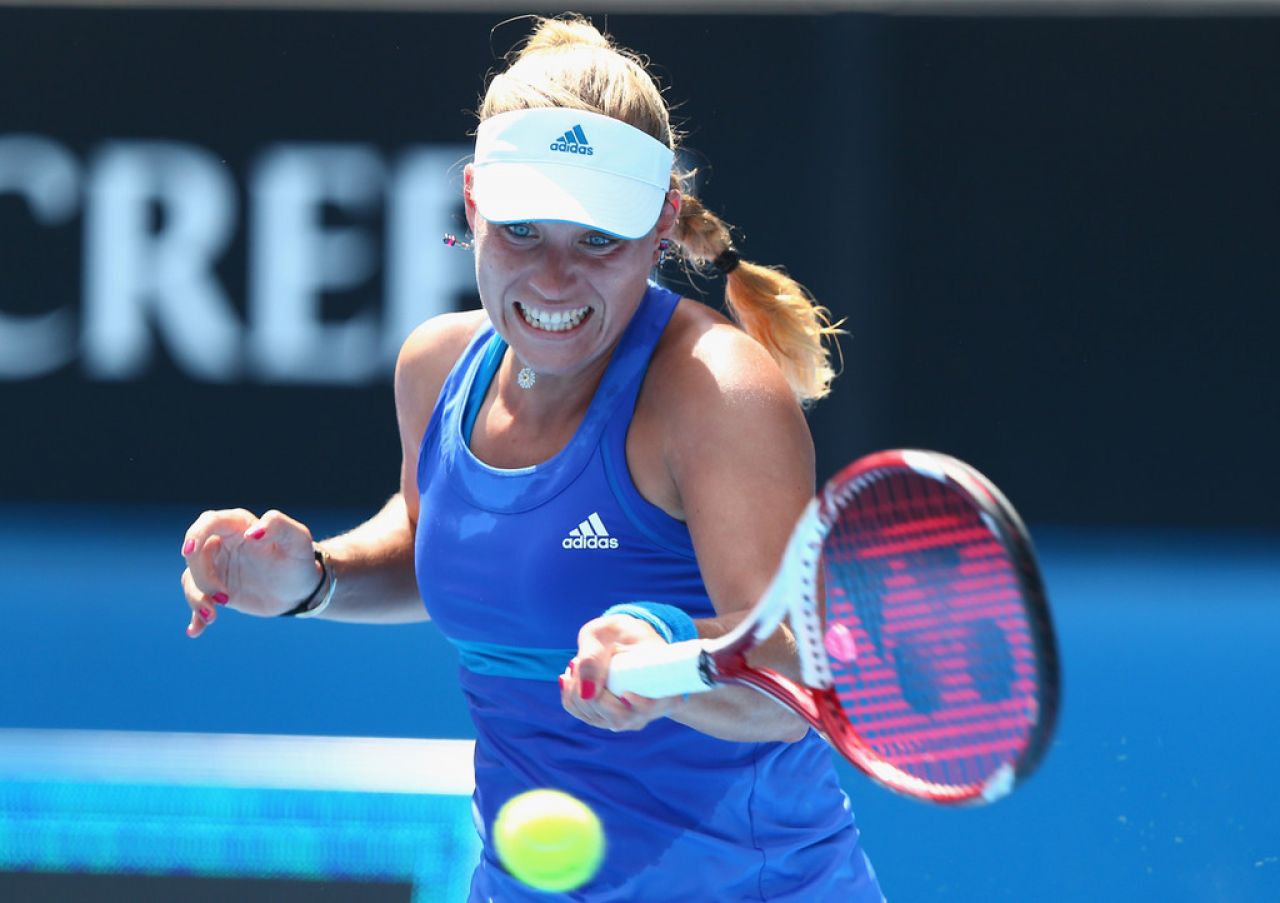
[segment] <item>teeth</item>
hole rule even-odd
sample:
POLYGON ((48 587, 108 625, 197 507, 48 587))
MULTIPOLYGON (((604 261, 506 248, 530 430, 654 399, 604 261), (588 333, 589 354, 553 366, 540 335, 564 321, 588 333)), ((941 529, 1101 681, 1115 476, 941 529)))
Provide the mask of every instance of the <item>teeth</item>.
POLYGON ((579 325, 590 309, 589 305, 571 310, 544 311, 521 304, 517 307, 525 321, 536 328, 546 331, 566 331, 579 325))

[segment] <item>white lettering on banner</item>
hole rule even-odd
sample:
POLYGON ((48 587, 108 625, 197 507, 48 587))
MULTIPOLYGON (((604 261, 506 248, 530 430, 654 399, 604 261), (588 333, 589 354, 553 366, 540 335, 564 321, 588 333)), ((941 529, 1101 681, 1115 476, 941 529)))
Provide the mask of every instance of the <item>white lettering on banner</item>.
POLYGON ((355 146, 276 145, 257 163, 250 179, 252 211, 250 254, 249 320, 255 326, 250 337, 251 359, 255 370, 271 381, 307 382, 312 374, 323 371, 332 382, 358 382, 374 375, 380 363, 377 346, 378 325, 371 311, 364 311, 341 323, 322 323, 319 308, 323 291, 356 287, 374 274, 374 250, 367 233, 353 227, 324 226, 321 218, 326 203, 369 220, 380 205, 385 175, 379 156, 373 149, 355 146))
MULTIPOLYGON (((51 227, 67 223, 78 211, 80 171, 76 159, 58 144, 38 136, 10 135, 0 137, 0 194, 13 193, 24 199, 32 217, 41 226, 51 227)), ((38 314, 19 315, 3 311, 4 289, 0 282, 0 380, 33 378, 61 368, 75 357, 75 323, 71 312, 61 308, 38 314)))
POLYGON ((34 378, 66 366, 79 356, 89 378, 109 380, 141 379, 153 362, 158 339, 182 372, 205 382, 249 381, 347 385, 389 376, 401 342, 418 323, 454 307, 459 297, 475 290, 471 256, 448 251, 439 239, 445 231, 459 231, 460 165, 468 149, 459 145, 406 148, 389 167, 377 149, 361 144, 278 144, 265 147, 248 176, 245 236, 237 236, 239 196, 235 173, 208 151, 195 145, 164 141, 107 141, 92 153, 83 179, 74 156, 54 141, 36 136, 0 135, 0 194, 15 193, 25 201, 38 228, 69 223, 83 204, 83 293, 79 313, 79 349, 75 306, 70 299, 49 299, 49 311, 37 314, 5 312, 4 274, 0 272, 0 380, 34 378), (385 272, 384 296, 346 319, 321 316, 325 293, 358 291, 376 275, 380 252, 385 272), (243 242, 248 265, 244 316, 217 272, 218 263, 235 242, 243 242), (379 249, 373 226, 385 216, 384 247, 379 249), (326 211, 340 212, 343 225, 326 222, 326 211))
POLYGON ((152 337, 149 322, 154 320, 173 356, 191 374, 205 380, 227 382, 240 375, 240 327, 235 311, 214 274, 214 266, 234 235, 236 195, 231 173, 207 151, 187 145, 159 142, 111 142, 91 159, 86 196, 83 348, 85 369, 92 378, 129 379, 142 375, 152 359, 152 337), (152 228, 152 216, 157 210, 162 217, 159 229, 152 228))
POLYGON ((444 232, 461 233, 466 225, 454 219, 460 206, 461 163, 469 149, 458 146, 410 149, 400 156, 393 171, 388 199, 387 228, 386 315, 383 332, 383 359, 393 364, 403 342, 416 326, 431 315, 452 310, 459 293, 475 291, 474 256, 446 246, 441 239, 444 232))

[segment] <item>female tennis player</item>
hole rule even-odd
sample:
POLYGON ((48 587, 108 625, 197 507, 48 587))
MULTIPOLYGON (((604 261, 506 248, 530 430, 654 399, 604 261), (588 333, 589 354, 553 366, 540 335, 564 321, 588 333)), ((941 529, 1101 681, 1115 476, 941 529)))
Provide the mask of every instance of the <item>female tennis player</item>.
MULTIPOLYGON (((584 19, 544 20, 487 88, 463 192, 483 310, 440 316, 421 325, 403 345, 394 380, 403 455, 399 491, 376 516, 351 532, 314 544, 309 528, 279 512, 213 511, 201 514, 185 535, 183 585, 192 613, 188 635, 201 636, 224 606, 252 614, 391 623, 432 618, 460 652, 460 677, 475 723, 476 824, 486 842, 471 888, 471 901, 545 899, 504 872, 488 842, 494 816, 507 799, 536 786, 562 789, 586 801, 601 817, 608 842, 604 867, 574 898, 587 900, 882 901, 826 744, 790 711, 749 690, 734 687, 673 699, 618 698, 605 689, 611 655, 621 648, 722 635, 741 619, 767 585, 798 514, 814 492, 814 450, 801 407, 826 395, 832 376, 826 342, 833 332, 823 310, 782 272, 739 260, 725 225, 687 192, 674 165, 677 142, 661 92, 637 56, 619 48, 584 19), (649 281, 664 252, 725 273, 730 319, 649 281)), ((752 653, 752 662, 795 674, 794 644, 785 629, 752 653)))

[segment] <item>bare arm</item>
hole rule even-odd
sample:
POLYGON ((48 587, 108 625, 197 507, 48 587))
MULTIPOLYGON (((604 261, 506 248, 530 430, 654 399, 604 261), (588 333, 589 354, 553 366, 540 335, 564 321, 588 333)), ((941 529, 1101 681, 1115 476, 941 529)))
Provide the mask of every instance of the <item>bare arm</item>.
MULTIPOLYGON (((187 634, 197 638, 217 619, 219 609, 224 607, 267 618, 283 614, 314 593, 321 598, 328 590, 327 584, 316 587, 323 574, 314 557, 312 535, 307 526, 279 511, 268 511, 259 518, 243 508, 204 512, 188 530, 184 545, 187 566, 181 580, 192 614, 187 634)), ((398 623, 426 619, 413 582, 412 532, 397 494, 373 517, 353 530, 320 544, 330 554, 330 579, 337 578, 331 603, 321 618, 369 623, 398 623)))
MULTIPOLYGON (((806 422, 779 372, 762 348, 729 326, 706 330, 683 365, 676 363, 671 384, 677 391, 656 393, 663 424, 662 458, 669 476, 670 495, 664 498, 661 483, 652 500, 688 523, 704 582, 717 611, 716 617, 695 622, 700 637, 719 637, 741 621, 769 583, 796 519, 813 492, 813 448, 806 422)), ((712 736, 739 741, 798 740, 808 728, 798 716, 762 695, 746 688, 726 687, 684 699, 649 700, 629 695, 625 702, 602 689, 615 646, 662 641, 646 624, 626 615, 593 620, 583 628, 575 673, 567 679, 566 706, 585 720, 610 729, 638 729, 657 717, 669 717, 712 736), (574 699, 574 690, 581 698, 582 680, 590 681, 589 700, 574 699)), ((749 655, 751 663, 798 677, 794 640, 785 627, 749 655)))
MULTIPOLYGON (((421 326, 406 341, 397 364, 395 385, 397 416, 402 446, 401 487, 377 514, 349 532, 320 542, 337 582, 329 605, 320 617, 332 620, 366 623, 401 623, 424 620, 428 617, 419 597, 414 570, 414 540, 418 510, 416 471, 418 447, 444 379, 476 322, 475 314, 442 316, 421 326)), ((187 635, 197 638, 216 618, 222 606, 261 616, 276 616, 290 610, 313 593, 323 574, 315 559, 310 528, 280 512, 270 511, 260 517, 241 508, 204 512, 187 531, 182 549, 187 565, 181 580, 192 615, 187 635)), ((319 587, 317 598, 327 594, 328 583, 319 587)))
POLYGON ((401 445, 400 489, 376 516, 349 533, 320 543, 329 554, 339 576, 338 589, 323 619, 367 623, 396 623, 429 618, 421 600, 415 574, 415 538, 420 502, 417 474, 419 447, 445 378, 479 321, 475 313, 439 317, 418 328, 406 341, 398 358, 395 377, 396 409, 401 445))
POLYGON ((403 496, 397 492, 379 512, 360 526, 342 535, 325 540, 319 544, 328 554, 338 582, 331 604, 320 617, 329 620, 359 623, 403 623, 427 620, 428 616, 419 596, 414 569, 414 522, 409 518, 403 496))

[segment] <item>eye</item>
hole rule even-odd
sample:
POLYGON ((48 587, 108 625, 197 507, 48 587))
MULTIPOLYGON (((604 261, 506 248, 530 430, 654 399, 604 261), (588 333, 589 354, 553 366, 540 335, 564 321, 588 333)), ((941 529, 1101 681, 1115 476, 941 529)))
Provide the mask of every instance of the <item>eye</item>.
POLYGON ((535 236, 535 232, 531 224, 527 222, 504 224, 502 227, 510 237, 520 239, 531 238, 535 236))
POLYGON ((586 235, 583 242, 592 248, 599 249, 609 248, 618 244, 621 240, 613 236, 598 232, 593 232, 586 235))

